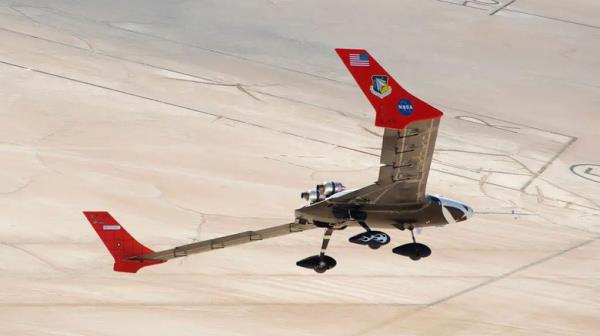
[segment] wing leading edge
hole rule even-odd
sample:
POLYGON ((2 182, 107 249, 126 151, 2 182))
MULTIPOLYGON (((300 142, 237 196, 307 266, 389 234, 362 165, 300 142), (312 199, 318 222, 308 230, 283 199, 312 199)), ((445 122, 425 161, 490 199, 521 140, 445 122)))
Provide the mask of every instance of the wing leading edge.
POLYGON ((144 261, 153 260, 159 260, 164 261, 175 258, 187 256, 193 254, 201 253, 224 248, 281 236, 293 233, 305 231, 309 229, 315 228, 315 226, 308 224, 289 223, 281 225, 254 231, 247 231, 239 233, 180 246, 171 249, 133 257, 131 259, 144 261))

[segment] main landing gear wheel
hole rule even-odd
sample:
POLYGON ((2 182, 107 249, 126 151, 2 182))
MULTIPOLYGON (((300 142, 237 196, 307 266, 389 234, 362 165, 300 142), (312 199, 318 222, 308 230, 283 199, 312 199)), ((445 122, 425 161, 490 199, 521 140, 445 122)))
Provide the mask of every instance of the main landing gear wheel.
POLYGON ((397 247, 392 250, 393 253, 404 256, 408 257, 412 260, 416 261, 422 258, 427 257, 431 255, 431 249, 427 246, 423 244, 419 243, 409 243, 397 247))
POLYGON ((323 273, 330 269, 334 268, 337 263, 335 259, 329 256, 325 255, 321 256, 322 255, 313 255, 315 256, 308 257, 297 262, 296 265, 300 267, 311 269, 318 273, 323 273))
POLYGON ((430 256, 432 252, 430 248, 426 245, 419 243, 415 242, 414 234, 412 229, 410 229, 413 242, 411 243, 405 244, 397 247, 392 250, 393 253, 408 257, 412 260, 416 261, 426 257, 430 256))
POLYGON ((334 268, 337 264, 336 260, 329 256, 325 255, 326 250, 330 239, 333 232, 333 228, 328 228, 325 232, 323 238, 321 252, 320 254, 308 257, 297 262, 296 265, 300 267, 312 269, 318 273, 323 273, 330 269, 334 268))

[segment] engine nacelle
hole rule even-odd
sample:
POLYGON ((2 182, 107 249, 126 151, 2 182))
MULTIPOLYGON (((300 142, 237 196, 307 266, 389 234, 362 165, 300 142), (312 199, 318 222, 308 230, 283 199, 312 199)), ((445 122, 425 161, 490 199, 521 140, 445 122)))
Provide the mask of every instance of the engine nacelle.
POLYGON ((301 198, 305 199, 311 203, 314 203, 325 199, 331 196, 336 193, 343 191, 347 188, 341 183, 332 181, 328 181, 323 183, 316 186, 316 189, 313 190, 309 190, 305 192, 301 193, 301 198))
POLYGON ((324 194, 326 198, 334 194, 345 190, 346 189, 344 185, 340 182, 329 181, 323 183, 323 194, 324 194))

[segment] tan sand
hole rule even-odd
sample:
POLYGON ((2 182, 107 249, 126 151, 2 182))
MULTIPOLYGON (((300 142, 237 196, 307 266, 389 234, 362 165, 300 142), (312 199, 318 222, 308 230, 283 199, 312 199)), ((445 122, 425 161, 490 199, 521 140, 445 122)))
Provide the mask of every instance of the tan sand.
POLYGON ((571 171, 573 164, 600 164, 600 20, 600 7, 593 1, 550 2, 539 0, 519 0, 505 7, 450 0, 368 2, 324 1, 191 2, 123 1, 72 2, 26 0, 0 3, 0 335, 580 335, 598 335, 600 328, 600 177, 600 167, 582 166, 571 171), (410 240, 407 232, 393 232, 391 245, 375 252, 346 242, 358 229, 335 232, 329 253, 338 259, 338 267, 322 276, 297 267, 293 263, 318 251, 321 232, 314 231, 176 260, 132 274, 112 273, 112 260, 80 212, 84 210, 108 210, 144 244, 156 249, 289 222, 302 202, 299 193, 324 180, 338 180, 356 188, 376 179, 381 131, 373 126, 373 111, 333 51, 334 47, 365 47, 410 91, 445 111, 427 191, 464 201, 478 211, 471 221, 424 231, 416 238, 432 247, 433 256, 417 263, 390 253, 392 247, 410 240))

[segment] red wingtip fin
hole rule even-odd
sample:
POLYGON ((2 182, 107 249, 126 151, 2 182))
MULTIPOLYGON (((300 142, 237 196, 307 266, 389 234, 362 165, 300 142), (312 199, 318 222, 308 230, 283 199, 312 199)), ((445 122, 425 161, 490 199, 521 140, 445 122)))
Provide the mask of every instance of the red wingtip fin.
POLYGON ((381 127, 399 129, 403 129, 409 124, 416 121, 439 118, 444 114, 442 112, 416 97, 411 94, 399 85, 377 62, 365 49, 335 49, 341 59, 350 72, 361 89, 369 101, 375 109, 376 113, 375 125, 381 127))
POLYGON ((138 260, 130 259, 131 257, 144 255, 155 252, 140 243, 127 232, 108 212, 102 211, 85 211, 84 214, 115 260, 114 271, 121 272, 136 273, 140 268, 165 262, 161 260, 138 260))

